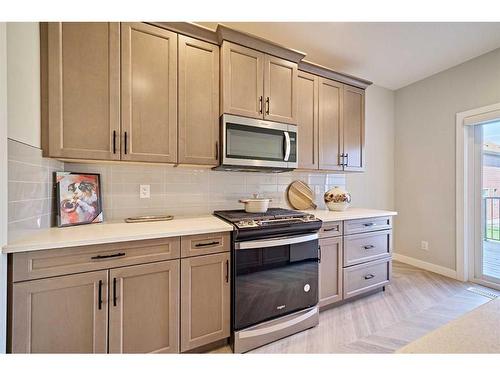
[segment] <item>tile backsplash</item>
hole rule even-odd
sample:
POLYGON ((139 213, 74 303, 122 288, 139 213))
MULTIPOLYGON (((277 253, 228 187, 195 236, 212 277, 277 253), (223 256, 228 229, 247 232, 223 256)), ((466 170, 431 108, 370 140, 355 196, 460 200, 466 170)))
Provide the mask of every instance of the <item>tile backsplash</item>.
POLYGON ((319 208, 325 208, 323 201, 324 192, 334 186, 345 186, 345 176, 341 174, 331 174, 302 172, 272 173, 228 172, 182 167, 175 167, 163 165, 128 165, 123 163, 111 164, 91 164, 65 163, 65 171, 78 172, 97 173, 101 174, 102 198, 105 220, 118 220, 137 215, 170 214, 177 216, 187 216, 209 214, 215 210, 232 209, 240 209, 244 207, 238 200, 245 197, 249 197, 254 193, 258 193, 265 197, 272 198, 271 207, 288 207, 285 194, 288 186, 293 180, 301 180, 309 184, 316 193, 316 203, 319 208), (138 196, 141 183, 150 185, 151 198, 142 199, 138 196))
POLYGON ((42 157, 42 150, 10 139, 8 143, 8 237, 10 241, 20 238, 34 230, 53 226, 55 215, 53 181, 53 171, 64 170, 64 163, 59 161, 42 157))
POLYGON ((244 208, 237 200, 257 193, 272 199, 271 207, 288 207, 285 194, 288 186, 293 180, 301 180, 309 184, 315 192, 317 208, 325 208, 322 197, 325 191, 334 186, 345 186, 345 176, 341 174, 331 174, 307 172, 262 173, 225 172, 202 168, 176 167, 164 165, 113 163, 64 163, 54 159, 44 158, 40 149, 9 139, 8 144, 8 229, 9 242, 21 238, 34 230, 45 228, 55 225, 55 192, 53 180, 53 172, 62 170, 74 172, 97 173, 101 174, 102 200, 105 220, 121 220, 127 217, 140 215, 169 214, 177 216, 188 216, 209 214, 216 210, 244 208), (150 185, 150 198, 143 199, 139 197, 140 184, 150 185))

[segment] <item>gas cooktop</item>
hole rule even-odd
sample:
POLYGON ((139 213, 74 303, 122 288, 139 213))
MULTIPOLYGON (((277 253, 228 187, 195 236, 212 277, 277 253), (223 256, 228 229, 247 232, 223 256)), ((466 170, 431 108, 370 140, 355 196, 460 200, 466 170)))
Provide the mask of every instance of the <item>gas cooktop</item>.
POLYGON ((300 224, 312 222, 321 222, 314 215, 298 211, 280 208, 270 208, 266 213, 248 213, 243 210, 214 211, 214 215, 215 215, 231 223, 239 229, 255 229, 273 226, 290 226, 296 224, 300 224))

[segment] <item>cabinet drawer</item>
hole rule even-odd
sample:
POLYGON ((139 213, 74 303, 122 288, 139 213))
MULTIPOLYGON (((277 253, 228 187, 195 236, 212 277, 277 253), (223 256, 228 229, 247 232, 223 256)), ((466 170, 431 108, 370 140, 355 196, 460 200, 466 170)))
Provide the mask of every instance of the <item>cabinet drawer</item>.
POLYGON ((342 221, 337 221, 335 222, 324 222, 319 232, 319 237, 322 238, 341 236, 343 231, 343 226, 342 221))
POLYGON ((346 268, 344 268, 343 282, 344 288, 343 295, 344 299, 350 298, 357 295, 388 284, 391 276, 391 259, 388 258, 346 268))
POLYGON ((180 250, 180 237, 136 241, 77 247, 47 250, 13 254, 13 282, 91 271, 159 261, 179 258, 180 250))
POLYGON ((230 251, 230 232, 225 232, 223 233, 217 233, 187 236, 181 237, 181 257, 186 257, 210 254, 230 251))
POLYGON ((383 230, 390 229, 392 228, 392 217, 388 216, 389 217, 379 217, 350 220, 344 222, 344 233, 345 235, 383 230))
POLYGON ((392 252, 392 230, 386 230, 385 231, 381 231, 352 235, 344 237, 344 255, 343 266, 351 266, 356 264, 363 263, 386 257, 392 252))

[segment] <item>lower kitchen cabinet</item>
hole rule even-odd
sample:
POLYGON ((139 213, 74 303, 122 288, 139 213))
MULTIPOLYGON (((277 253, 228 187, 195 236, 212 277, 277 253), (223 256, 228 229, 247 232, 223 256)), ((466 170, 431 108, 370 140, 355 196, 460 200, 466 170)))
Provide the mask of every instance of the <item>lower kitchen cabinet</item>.
POLYGON ((109 312, 110 316, 109 339, 109 353, 177 353, 179 348, 179 260, 173 260, 149 264, 125 267, 110 270, 110 285, 109 312))
POLYGON ((181 259, 181 351, 186 351, 229 337, 230 331, 230 252, 200 256, 181 259))
POLYGON ((13 328, 12 343, 12 353, 107 353, 108 311, 108 270, 99 271, 18 283, 13 284, 13 295, 12 324, 13 328))
POLYGON ((342 236, 334 237, 321 239, 319 243, 320 245, 321 258, 319 266, 319 278, 320 282, 319 289, 319 306, 322 307, 341 300, 342 298, 342 236))

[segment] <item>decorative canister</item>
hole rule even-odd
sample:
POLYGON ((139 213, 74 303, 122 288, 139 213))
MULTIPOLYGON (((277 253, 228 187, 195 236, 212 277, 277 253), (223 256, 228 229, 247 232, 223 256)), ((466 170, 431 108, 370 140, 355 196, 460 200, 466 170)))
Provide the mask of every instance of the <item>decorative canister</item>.
POLYGON ((334 211, 342 211, 346 210, 349 206, 351 201, 351 196, 348 192, 337 186, 327 191, 324 195, 324 200, 329 210, 334 211))

